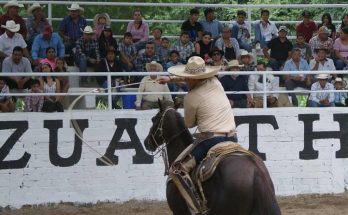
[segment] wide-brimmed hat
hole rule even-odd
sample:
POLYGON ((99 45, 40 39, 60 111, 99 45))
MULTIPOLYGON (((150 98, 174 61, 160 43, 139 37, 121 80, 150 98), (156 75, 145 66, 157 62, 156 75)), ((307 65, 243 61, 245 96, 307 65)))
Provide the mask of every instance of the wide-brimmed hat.
POLYGON ((30 15, 32 15, 32 13, 34 10, 39 8, 42 9, 46 6, 44 5, 42 6, 38 3, 33 3, 33 5, 32 5, 27 9, 27 13, 30 15))
POLYGON ((79 4, 75 3, 73 3, 72 2, 71 7, 67 7, 68 10, 70 11, 74 11, 78 10, 83 12, 84 10, 84 8, 80 7, 79 4))
POLYGON ((151 61, 150 63, 146 63, 146 67, 145 65, 147 71, 150 71, 150 66, 151 66, 155 65, 157 69, 155 69, 159 72, 162 72, 163 70, 163 66, 159 63, 158 63, 155 61, 151 61))
POLYGON ((347 84, 346 81, 345 81, 340 77, 336 77, 334 81, 334 84, 338 83, 342 83, 343 88, 345 88, 347 84))
POLYGON ((249 56, 252 62, 253 60, 254 62, 254 58, 253 54, 248 52, 247 50, 242 49, 241 48, 240 53, 237 57, 238 60, 241 61, 241 58, 244 56, 249 56))
POLYGON ((83 30, 83 33, 88 34, 94 34, 95 32, 92 28, 92 27, 87 25, 83 30))
POLYGON ((332 32, 325 26, 321 26, 318 30, 318 34, 329 34, 332 32))
POLYGON ((282 30, 287 32, 288 34, 289 30, 286 26, 280 26, 278 30, 278 32, 282 31, 282 30))
POLYGON ((327 79, 331 78, 332 77, 328 74, 319 74, 315 77, 318 79, 322 79, 320 80, 327 79))
POLYGON ((212 57, 214 53, 218 52, 218 54, 219 52, 222 57, 224 55, 224 52, 221 50, 217 48, 213 48, 208 54, 211 58, 212 57))
POLYGON ((238 60, 232 60, 228 62, 227 66, 225 66, 225 69, 227 69, 231 68, 236 67, 240 68, 244 66, 242 65, 240 65, 238 60))
POLYGON ((1 25, 1 27, 6 29, 14 33, 18 32, 20 29, 20 24, 16 24, 13 20, 8 20, 7 22, 6 20, 6 25, 1 25))
POLYGON ((16 0, 13 0, 8 2, 2 7, 7 10, 9 7, 24 7, 24 5, 23 4, 19 4, 16 0))
POLYGON ((221 68, 220 66, 212 66, 210 67, 205 65, 205 61, 200 57, 196 56, 190 57, 186 65, 179 65, 168 68, 168 72, 174 75, 193 79, 204 79, 212 77, 216 75, 217 73, 221 68))

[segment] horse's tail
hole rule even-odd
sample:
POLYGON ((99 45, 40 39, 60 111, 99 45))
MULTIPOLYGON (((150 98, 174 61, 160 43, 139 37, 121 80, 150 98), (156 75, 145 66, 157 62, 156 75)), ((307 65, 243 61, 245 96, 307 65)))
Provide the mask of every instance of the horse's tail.
POLYGON ((257 167, 255 172, 254 179, 254 211, 261 215, 281 215, 281 212, 275 196, 274 186, 270 176, 264 163, 257 155, 253 155, 251 158, 257 167))

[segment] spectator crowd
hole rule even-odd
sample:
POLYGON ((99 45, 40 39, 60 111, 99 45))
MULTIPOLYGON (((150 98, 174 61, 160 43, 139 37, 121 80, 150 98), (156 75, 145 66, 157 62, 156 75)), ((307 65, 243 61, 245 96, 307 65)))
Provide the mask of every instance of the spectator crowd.
MULTIPOLYGON (((337 27, 333 24, 330 13, 323 13, 321 23, 315 23, 309 11, 302 11, 302 19, 296 26, 296 39, 293 43, 288 37, 290 31, 287 26, 277 26, 270 19, 270 10, 261 9, 259 20, 249 23, 246 11, 237 11, 235 19, 225 26, 216 18, 214 9, 206 8, 201 18, 199 9, 190 9, 187 20, 181 24, 181 32, 177 40, 171 41, 163 35, 163 29, 147 24, 140 9, 133 10, 133 20, 129 22, 121 40, 115 40, 110 17, 107 13, 96 14, 90 26, 83 15, 84 9, 76 2, 67 7, 68 15, 62 19, 57 29, 53 28, 45 16, 44 7, 37 2, 27 7, 27 17, 21 17, 18 12, 25 6, 14 0, 10 0, 3 6, 4 12, 0 17, 0 71, 9 75, 0 78, 0 111, 5 112, 15 111, 16 98, 1 95, 5 93, 20 91, 35 93, 50 93, 54 95, 44 96, 29 95, 24 98, 24 110, 28 112, 63 112, 64 108, 62 102, 65 96, 55 96, 54 93, 65 93, 69 91, 69 82, 66 76, 45 76, 39 77, 21 76, 11 76, 11 73, 52 72, 68 72, 69 66, 77 66, 80 72, 92 71, 99 72, 162 72, 175 65, 184 65, 191 56, 199 56, 210 66, 220 66, 222 71, 230 71, 230 74, 218 77, 225 90, 234 92, 255 91, 253 94, 227 93, 232 108, 263 107, 264 102, 268 107, 299 106, 299 95, 295 93, 284 94, 268 93, 265 101, 262 93, 256 93, 263 90, 265 84, 268 91, 278 91, 282 88, 293 90, 298 88, 312 91, 306 101, 306 105, 312 107, 346 106, 347 93, 336 91, 346 89, 346 76, 332 74, 321 74, 320 71, 348 70, 348 15, 343 15, 341 24, 337 27), (239 75, 235 72, 246 71, 269 71, 289 71, 288 75, 239 75), (318 75, 299 74, 299 71, 318 71, 318 75), (264 60, 260 60, 256 53, 263 55, 264 60), (332 90, 329 92, 319 92, 323 90, 332 90)), ((157 76, 148 76, 112 77, 112 88, 121 83, 138 83, 138 92, 175 92, 188 90, 184 83, 173 83, 162 85, 156 82, 157 76)), ((162 99, 169 104, 181 101, 182 97, 175 95, 139 94, 135 100, 136 109, 149 109, 157 107, 157 99, 162 99)), ((97 77, 96 81, 100 88, 108 88, 106 77, 97 77)), ((83 76, 80 80, 80 86, 88 86, 93 79, 83 76)), ((114 96, 113 99, 116 103, 119 97, 114 96)))

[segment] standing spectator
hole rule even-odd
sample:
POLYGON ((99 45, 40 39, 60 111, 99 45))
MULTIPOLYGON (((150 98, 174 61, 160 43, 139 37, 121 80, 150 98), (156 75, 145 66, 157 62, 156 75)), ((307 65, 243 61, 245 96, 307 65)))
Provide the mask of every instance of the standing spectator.
MULTIPOLYGON (((19 8, 21 8, 25 6, 23 4, 19 4, 16 0, 12 0, 8 2, 3 6, 5 12, 6 13, 1 16, 0 17, 0 24, 3 25, 7 24, 8 21, 12 20, 16 23, 20 25, 19 33, 21 34, 23 38, 26 38, 27 34, 27 30, 24 19, 20 16, 19 15, 19 8)), ((0 29, 0 35, 4 34, 5 32, 5 30, 4 29, 0 29)))
POLYGON ((171 49, 179 52, 180 56, 180 61, 185 64, 190 56, 194 53, 195 49, 194 50, 194 45, 189 39, 189 33, 184 31, 185 32, 181 32, 180 37, 180 39, 175 43, 173 45, 171 49))
POLYGON ((278 36, 278 30, 276 26, 273 22, 269 21, 269 17, 270 13, 268 10, 262 8, 261 13, 261 20, 255 21, 253 24, 253 26, 255 34, 255 38, 254 42, 256 48, 260 46, 262 48, 266 47, 267 43, 273 38, 274 38, 278 36))
POLYGON ((215 48, 216 47, 224 52, 224 56, 227 61, 230 61, 236 58, 240 51, 240 48, 238 42, 235 38, 230 37, 231 33, 230 28, 226 27, 225 26, 222 30, 222 37, 216 40, 215 44, 215 48))
POLYGON ((100 58, 105 58, 106 56, 106 51, 109 47, 113 47, 116 51, 118 49, 116 40, 113 36, 113 34, 112 30, 110 26, 106 25, 100 35, 99 39, 97 39, 99 47, 100 58))
MULTIPOLYGON (((11 56, 5 58, 3 62, 2 68, 2 72, 5 73, 31 73, 32 71, 30 63, 28 59, 24 57, 23 56, 23 49, 18 46, 14 47, 14 48, 11 56)), ((28 76, 23 77, 15 76, 8 76, 10 77, 6 77, 6 82, 10 89, 16 88, 17 89, 26 89, 30 87, 30 77, 28 76)))
POLYGON ((316 49, 317 56, 313 59, 310 62, 310 69, 314 71, 335 71, 336 69, 333 60, 329 58, 327 58, 327 53, 329 52, 328 50, 324 48, 319 48, 321 49, 316 49))
POLYGON ((138 9, 133 12, 133 21, 130 21, 127 26, 127 30, 126 31, 131 33, 134 45, 137 47, 137 50, 140 50, 144 48, 144 44, 145 44, 149 37, 149 27, 148 25, 143 19, 141 11, 138 9))
POLYGON ((238 10, 240 11, 237 11, 237 17, 236 21, 231 22, 230 26, 229 27, 231 30, 231 36, 232 38, 236 38, 239 44, 239 47, 248 51, 249 52, 253 51, 252 50, 252 47, 249 41, 251 34, 251 30, 249 25, 250 24, 245 21, 247 16, 246 12, 242 10, 238 10))
POLYGON ((344 28, 343 28, 340 34, 339 38, 336 39, 333 47, 335 52, 335 63, 337 70, 341 70, 348 65, 348 27, 344 28))
POLYGON ((44 29, 46 25, 49 25, 48 21, 45 16, 42 9, 45 8, 38 3, 34 3, 33 5, 29 7, 27 11, 28 13, 28 17, 26 21, 26 27, 28 31, 27 42, 29 47, 31 47, 32 44, 35 37, 40 34, 44 32, 44 29))
MULTIPOLYGON (((263 91, 264 88, 263 77, 262 75, 255 74, 251 74, 249 78, 248 83, 248 87, 250 91, 263 91)), ((271 74, 267 74, 266 77, 266 90, 269 91, 278 91, 279 89, 279 85, 276 80, 276 78, 271 74)), ((278 98, 279 94, 275 93, 268 93, 267 96, 267 107, 278 107, 278 98)), ((262 108, 263 106, 263 94, 257 94, 252 94, 253 99, 255 108, 262 108)), ((257 65, 257 71, 266 71, 266 67, 265 63, 261 62, 260 61, 257 65)))
POLYGON ((203 31, 203 27, 202 26, 198 21, 199 16, 199 12, 198 9, 195 8, 190 10, 190 14, 189 19, 182 24, 181 29, 182 32, 188 32, 189 34, 190 41, 193 42, 197 41, 197 40, 202 38, 203 31))
POLYGON ((87 70, 87 65, 91 66, 94 68, 100 61, 99 47, 98 43, 94 38, 94 32, 91 26, 86 26, 83 31, 83 36, 79 39, 76 42, 76 48, 75 61, 78 66, 80 70, 80 72, 86 72, 87 70))
MULTIPOLYGON (((167 94, 163 95, 157 94, 159 95, 144 95, 138 94, 136 100, 136 109, 138 110, 142 109, 143 110, 158 108, 158 99, 163 100, 165 106, 168 106, 173 105, 173 101, 171 95, 167 94)), ((170 92, 170 91, 167 84, 160 84, 156 81, 157 77, 152 75, 150 76, 146 76, 142 79, 139 87, 138 92, 170 92)), ((161 64, 160 64, 155 61, 153 61, 149 63, 146 63, 146 70, 149 72, 162 72, 163 68, 161 64)))
POLYGON ((95 39, 98 40, 102 33, 102 32, 105 28, 105 26, 109 26, 110 30, 111 29, 110 24, 111 26, 111 21, 109 15, 106 13, 95 14, 93 21, 95 34, 95 39))
MULTIPOLYGON (((29 96, 25 96, 24 101, 25 106, 24 107, 24 112, 41 112, 43 106, 44 100, 44 96, 27 95, 29 96)), ((40 87, 40 81, 37 79, 35 79, 31 81, 30 88, 28 92, 29 93, 41 93, 43 92, 40 87)))
POLYGON ((223 57, 224 53, 223 51, 216 48, 213 48, 209 53, 209 57, 211 57, 207 60, 206 64, 210 66, 219 66, 223 71, 223 69, 226 65, 227 67, 228 61, 223 57))
POLYGON ((297 33, 296 37, 296 41, 294 45, 293 46, 294 49, 300 49, 301 51, 301 57, 306 60, 308 61, 312 59, 312 51, 310 46, 307 42, 306 44, 304 36, 302 33, 297 33))
MULTIPOLYGON (((336 107, 348 106, 347 105, 347 93, 345 92, 335 92, 334 95, 335 97, 334 102, 336 107)), ((336 90, 344 90, 346 86, 346 82, 344 82, 342 78, 338 77, 334 80, 334 85, 336 90)))
MULTIPOLYGON (((318 35, 313 37, 314 38, 310 39, 309 44, 311 46, 312 52, 313 57, 316 57, 315 49, 321 48, 325 48, 329 50, 332 50, 334 41, 330 38, 329 37, 330 33, 329 29, 325 26, 321 26, 318 31, 318 35)), ((328 58, 331 54, 331 53, 330 51, 328 54, 328 58)))
POLYGON ((72 3, 70 8, 68 8, 69 12, 69 16, 65 17, 61 22, 59 26, 59 34, 62 38, 65 46, 65 50, 66 54, 70 55, 70 59, 71 57, 72 59, 73 55, 72 49, 76 47, 76 41, 81 37, 83 33, 83 29, 87 26, 87 22, 86 20, 82 15, 83 11, 85 10, 76 3, 72 3))
POLYGON ((34 61, 38 61, 36 62, 36 66, 40 60, 46 58, 47 48, 51 47, 55 50, 55 54, 60 58, 64 58, 65 54, 65 47, 63 42, 61 38, 58 33, 54 32, 52 32, 52 28, 50 25, 46 25, 43 32, 36 36, 33 42, 32 48, 31 50, 31 54, 34 61))
POLYGON ((211 8, 206 8, 204 11, 204 13, 205 19, 200 20, 199 24, 200 23, 202 25, 203 31, 210 32, 212 35, 212 39, 217 40, 215 39, 219 38, 222 30, 222 25, 215 17, 215 13, 213 9, 211 8))
POLYGON ((209 53, 212 48, 212 43, 213 43, 211 39, 211 33, 209 32, 204 32, 202 36, 202 39, 195 43, 195 53, 196 55, 201 57, 202 58, 206 61, 209 59, 209 53))
POLYGON ((280 26, 278 34, 279 34, 279 36, 270 40, 267 44, 267 45, 263 50, 263 52, 265 56, 269 61, 273 71, 280 71, 281 68, 290 55, 291 50, 293 49, 293 45, 292 44, 287 38, 288 30, 286 26, 280 26), (270 49, 270 55, 268 52, 270 49))
POLYGON ((308 43, 313 36, 314 33, 318 30, 317 26, 314 21, 311 20, 311 13, 308 11, 303 11, 302 16, 303 21, 296 26, 296 31, 297 33, 301 33, 304 35, 305 39, 306 42, 308 43))
POLYGON ((132 35, 130 32, 126 32, 124 35, 122 42, 120 43, 118 48, 120 53, 120 56, 124 66, 123 66, 126 71, 131 71, 135 68, 134 64, 137 56, 137 51, 135 45, 133 44, 132 35))
POLYGON ((331 33, 329 37, 333 39, 334 41, 336 38, 336 28, 334 24, 333 26, 331 15, 328 13, 324 13, 322 16, 322 23, 318 25, 318 29, 319 28, 323 26, 326 26, 331 32, 331 33))
POLYGON ((337 28, 337 32, 336 37, 339 37, 341 32, 342 32, 342 29, 346 27, 348 27, 348 14, 344 14, 342 17, 341 22, 338 26, 337 28))
MULTIPOLYGON (((333 107, 335 106, 334 102, 335 96, 334 97, 334 92, 312 92, 310 95, 308 103, 309 107, 333 107)), ((319 74, 317 77, 318 82, 313 83, 311 87, 311 91, 334 90, 334 86, 330 83, 328 82, 329 76, 328 74, 319 74)))
POLYGON ((1 94, 10 93, 9 88, 6 84, 6 80, 4 77, 0 77, 0 111, 3 112, 14 112, 15 110, 15 106, 14 102, 13 102, 11 97, 7 96, 4 96, 1 94))

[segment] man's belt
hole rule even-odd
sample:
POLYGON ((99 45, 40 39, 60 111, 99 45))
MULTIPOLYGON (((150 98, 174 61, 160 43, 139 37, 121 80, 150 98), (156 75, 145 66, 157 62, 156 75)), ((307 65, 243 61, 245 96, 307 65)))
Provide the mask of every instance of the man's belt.
POLYGON ((213 135, 213 137, 229 137, 236 136, 236 132, 216 132, 212 133, 213 135))
POLYGON ((203 139, 208 139, 214 137, 229 137, 236 136, 236 132, 234 131, 232 132, 209 132, 195 133, 193 136, 198 139, 205 140, 203 139))

